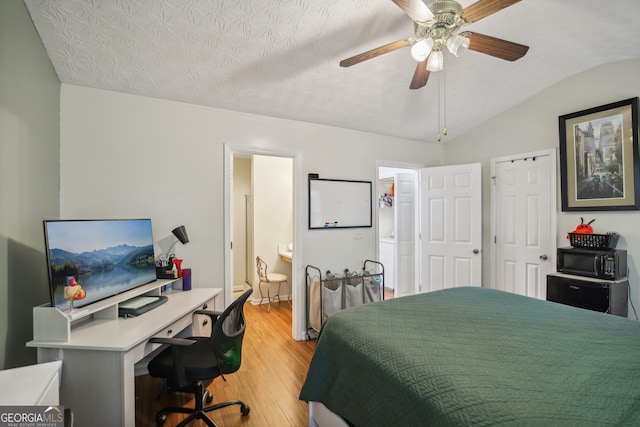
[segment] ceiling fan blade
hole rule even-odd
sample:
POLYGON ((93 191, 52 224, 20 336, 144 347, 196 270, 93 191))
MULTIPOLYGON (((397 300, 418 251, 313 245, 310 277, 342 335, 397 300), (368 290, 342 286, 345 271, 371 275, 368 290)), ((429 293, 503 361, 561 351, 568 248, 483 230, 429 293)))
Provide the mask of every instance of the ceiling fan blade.
POLYGON ((484 18, 518 2, 522 0, 480 0, 463 10, 462 17, 466 23, 472 23, 484 18))
POLYGON ((395 4, 401 8, 412 20, 420 22, 424 22, 429 20, 434 16, 422 0, 392 0, 395 4))
POLYGON ((524 56, 530 47, 519 44, 501 39, 473 32, 465 32, 464 35, 469 38, 470 44, 468 49, 492 56, 509 61, 514 61, 524 56))
POLYGON ((426 59, 418 64, 415 71, 410 85, 410 89, 417 89, 421 88, 425 86, 429 78, 430 72, 426 69, 427 59, 426 59))
POLYGON ((354 56, 341 61, 340 64, 341 67, 348 67, 359 63, 393 51, 410 45, 411 43, 410 39, 403 39, 371 50, 354 56))

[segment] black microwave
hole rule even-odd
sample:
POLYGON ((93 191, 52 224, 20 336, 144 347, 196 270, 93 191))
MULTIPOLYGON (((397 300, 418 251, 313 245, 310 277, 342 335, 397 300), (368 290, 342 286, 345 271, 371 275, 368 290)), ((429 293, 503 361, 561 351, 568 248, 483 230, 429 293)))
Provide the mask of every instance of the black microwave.
POLYGON ((589 249, 569 247, 557 249, 557 271, 562 273, 609 280, 617 280, 627 276, 627 255, 626 250, 608 249, 589 249))

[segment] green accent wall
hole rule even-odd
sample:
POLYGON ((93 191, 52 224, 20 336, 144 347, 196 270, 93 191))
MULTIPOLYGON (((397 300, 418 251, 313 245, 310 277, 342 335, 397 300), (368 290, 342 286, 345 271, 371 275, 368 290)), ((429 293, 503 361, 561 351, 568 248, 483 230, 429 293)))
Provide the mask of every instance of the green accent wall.
POLYGON ((22 0, 1 0, 0 5, 0 370, 36 363, 36 351, 24 344, 32 338, 32 307, 49 301, 42 219, 55 219, 59 218, 60 167, 60 82, 22 0))

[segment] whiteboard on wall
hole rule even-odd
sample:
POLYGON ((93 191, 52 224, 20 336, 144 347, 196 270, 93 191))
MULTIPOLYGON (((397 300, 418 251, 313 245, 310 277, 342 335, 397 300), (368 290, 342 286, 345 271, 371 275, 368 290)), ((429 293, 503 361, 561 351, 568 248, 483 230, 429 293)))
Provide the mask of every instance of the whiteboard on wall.
POLYGON ((358 181, 314 178, 309 180, 309 229, 353 228, 360 227, 372 227, 372 183, 368 181, 358 181))

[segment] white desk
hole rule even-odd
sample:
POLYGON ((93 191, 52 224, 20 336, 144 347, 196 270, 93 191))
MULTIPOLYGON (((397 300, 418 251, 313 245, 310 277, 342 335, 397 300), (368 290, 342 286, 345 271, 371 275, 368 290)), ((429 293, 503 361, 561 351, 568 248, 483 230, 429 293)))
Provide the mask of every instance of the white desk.
POLYGON ((134 364, 160 346, 147 343, 152 336, 172 337, 189 330, 193 322, 193 311, 204 308, 214 309, 216 296, 223 290, 210 288, 198 288, 190 291, 172 291, 165 294, 170 297, 167 302, 137 317, 131 318, 102 318, 99 314, 87 321, 76 326, 70 325, 68 339, 47 341, 42 339, 41 333, 36 335, 34 323, 34 334, 37 338, 27 343, 27 347, 37 347, 39 363, 62 359, 63 369, 59 403, 74 410, 76 424, 80 426, 135 426, 135 389, 134 364))

